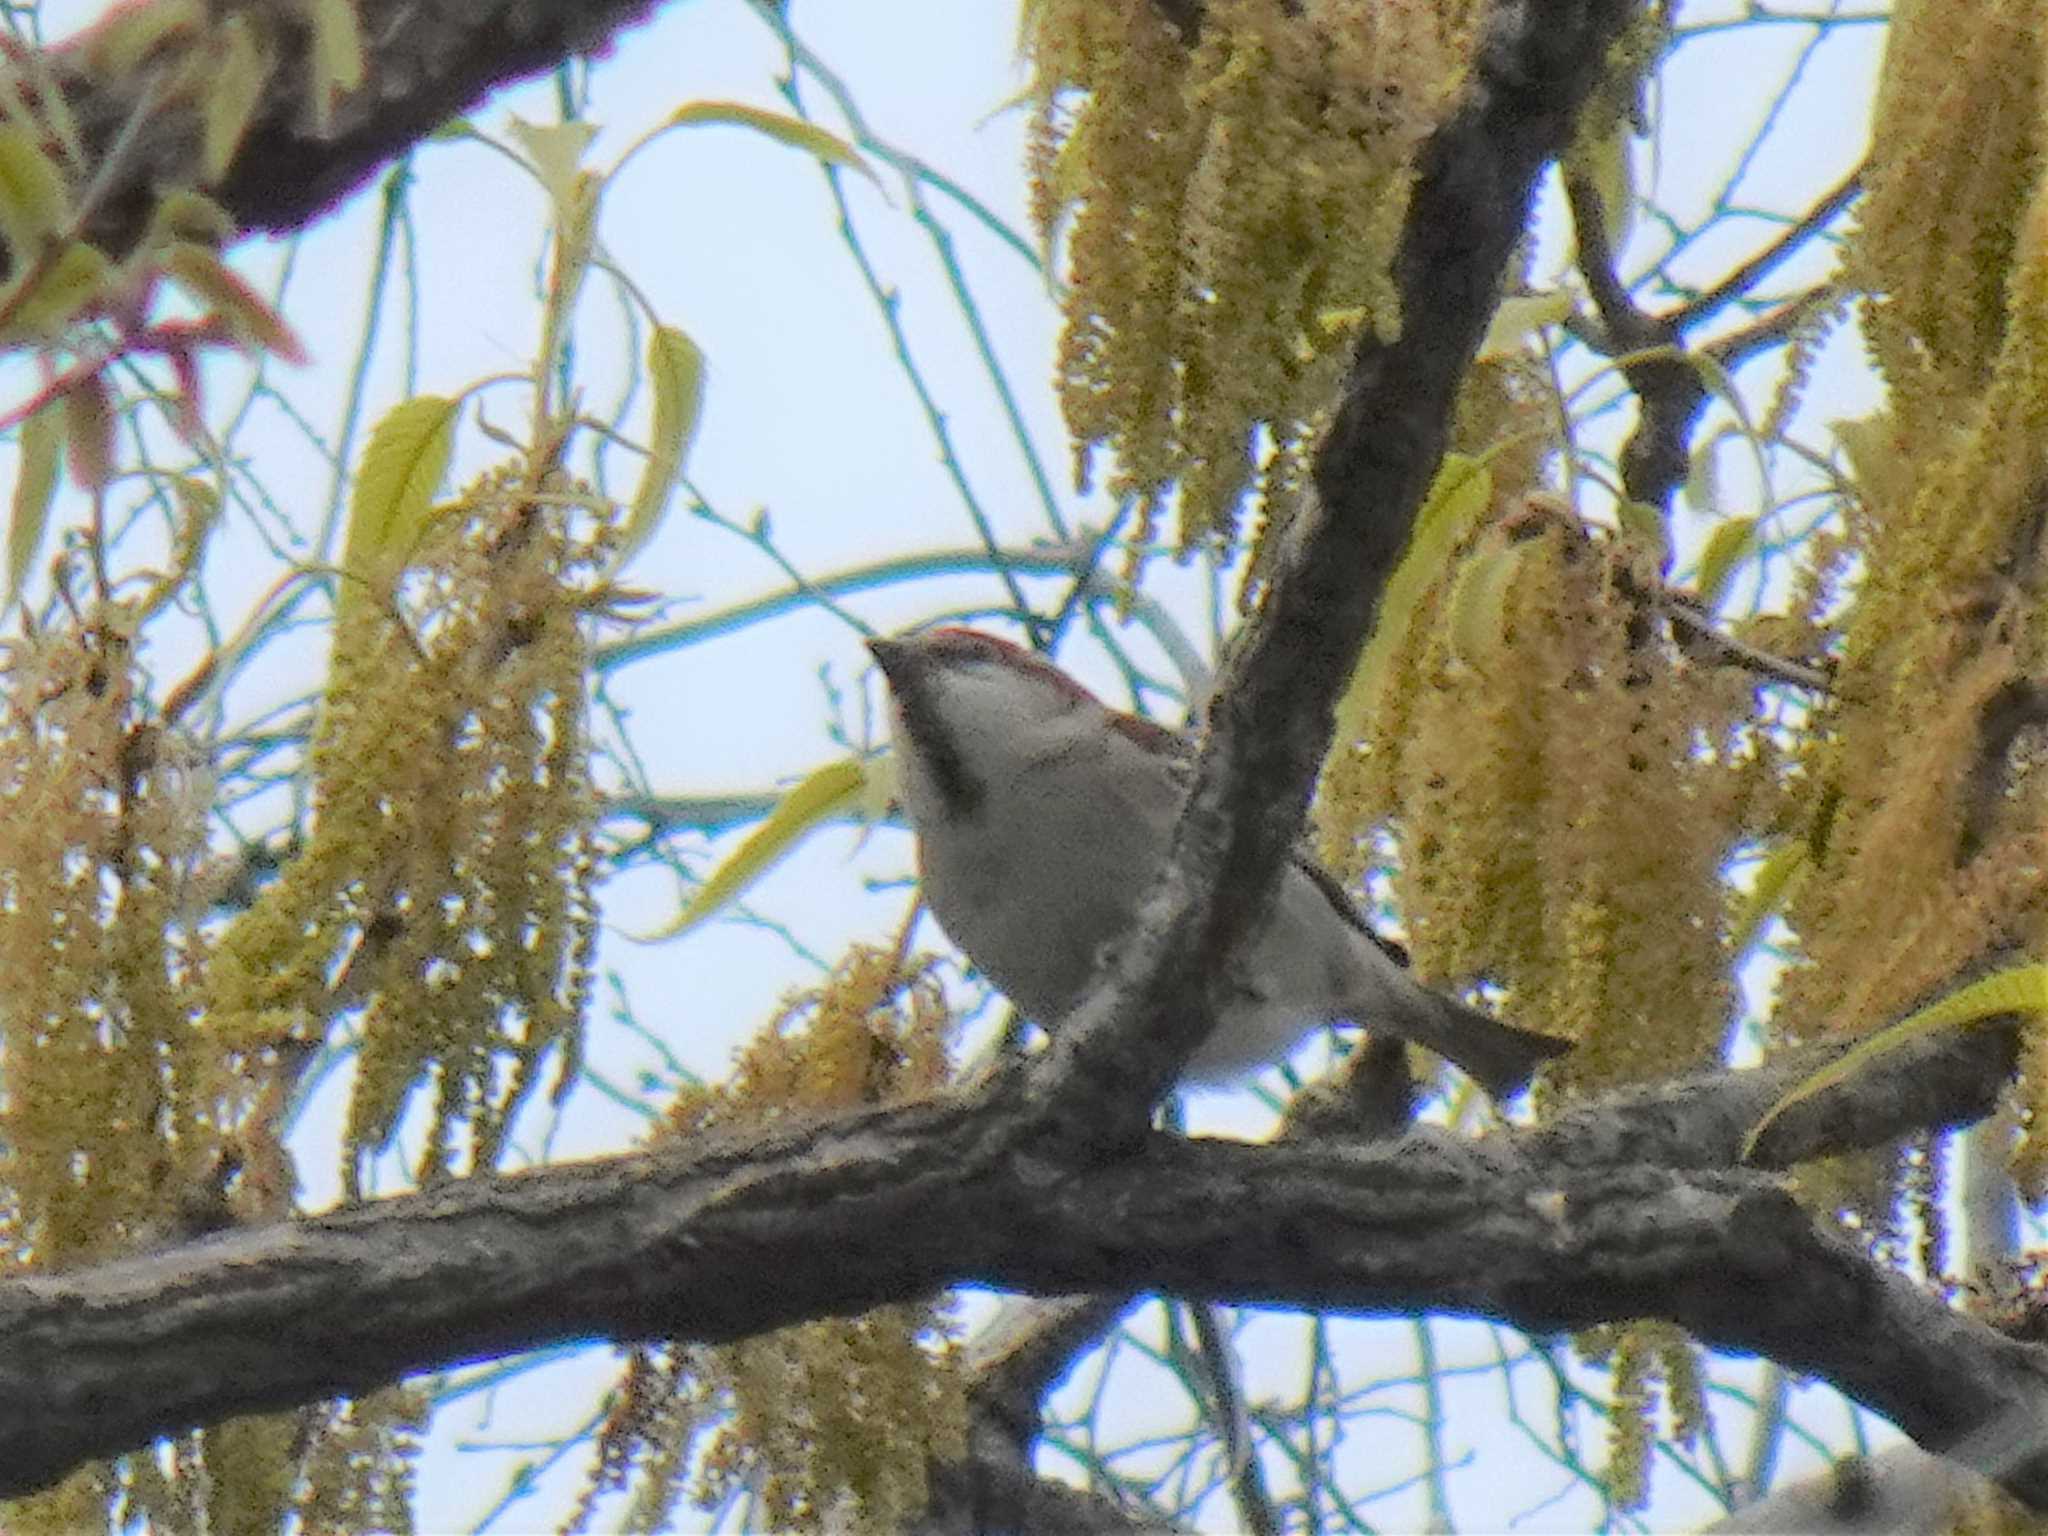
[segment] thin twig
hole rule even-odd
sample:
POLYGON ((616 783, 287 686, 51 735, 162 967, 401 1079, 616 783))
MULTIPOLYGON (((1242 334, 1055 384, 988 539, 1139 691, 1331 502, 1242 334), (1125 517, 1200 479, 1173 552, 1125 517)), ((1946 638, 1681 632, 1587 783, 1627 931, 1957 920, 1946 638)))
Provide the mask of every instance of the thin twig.
POLYGON ((1809 209, 1800 220, 1783 231, 1780 237, 1733 270, 1725 277, 1666 318, 1679 331, 1686 331, 1715 314, 1722 307, 1745 293, 1778 264, 1803 247, 1806 241, 1840 214, 1862 192, 1866 162, 1859 165, 1809 209))
POLYGON ((1233 1498, 1245 1530, 1256 1536, 1278 1536, 1280 1529, 1266 1486, 1252 1437, 1252 1428, 1238 1372, 1237 1354, 1222 1329, 1219 1308, 1209 1303, 1194 1303, 1187 1306, 1209 1388, 1211 1414, 1222 1441, 1233 1498))
POLYGON ((1799 294, 1748 326, 1715 339, 1700 350, 1724 369, 1731 369, 1758 353, 1786 341, 1818 312, 1825 310, 1842 300, 1844 291, 1838 282, 1829 280, 1799 294))
POLYGON ((1656 599, 1658 609, 1675 628, 1682 631, 1688 648, 1699 648, 1711 653, 1714 659, 1772 680, 1825 695, 1832 690, 1832 673, 1825 667, 1778 656, 1736 639, 1717 628, 1710 617, 1674 594, 1666 593, 1656 599))
POLYGON ((1563 177, 1577 245, 1577 263, 1605 333, 1603 337, 1582 336, 1591 348, 1605 356, 1650 350, 1671 343, 1671 330, 1637 306, 1626 284, 1620 279, 1601 196, 1588 176, 1568 170, 1563 177))

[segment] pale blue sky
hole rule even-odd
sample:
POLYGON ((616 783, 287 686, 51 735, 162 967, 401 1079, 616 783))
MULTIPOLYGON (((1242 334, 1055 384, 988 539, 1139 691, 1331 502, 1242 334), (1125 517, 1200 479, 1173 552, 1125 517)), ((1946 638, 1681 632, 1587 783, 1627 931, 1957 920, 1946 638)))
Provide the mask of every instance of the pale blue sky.
MULTIPOLYGON (((971 544, 973 532, 877 309, 839 236, 822 176, 803 156, 731 128, 674 134, 639 158, 608 195, 600 237, 668 322, 688 330, 709 359, 707 407, 689 473, 713 509, 740 522, 768 508, 780 550, 812 577, 907 552, 971 544)), ((853 690, 865 666, 854 629, 824 614, 798 613, 695 651, 624 667, 611 678, 658 790, 680 794, 767 790, 834 757, 818 669, 853 690)), ((1012 8, 937 0, 795 5, 804 40, 843 78, 878 136, 929 161, 1022 230, 1021 112, 998 109, 1020 89, 1012 8)), ((1663 140, 1642 162, 1661 202, 1685 215, 1727 175, 1729 152, 1794 67, 1804 68, 1778 153, 1748 170, 1741 200, 1795 212, 1857 160, 1879 28, 1849 28, 1799 65, 1800 28, 1691 44, 1664 78, 1663 140)), ((417 391, 452 392, 478 376, 523 367, 534 345, 545 199, 533 183, 486 147, 448 142, 419 150, 413 207, 420 278, 417 391)), ((660 948, 621 942, 675 910, 674 882, 651 869, 619 879, 606 891, 604 965, 618 969, 646 1021, 693 1069, 715 1077, 784 990, 814 974, 770 931, 729 922, 660 948)), ((890 288, 968 479, 1003 541, 1022 544, 1050 530, 901 180, 884 170, 881 189, 847 178, 862 244, 890 288)), ((782 47, 741 0, 679 0, 619 40, 595 71, 592 115, 604 128, 586 160, 601 166, 675 105, 702 97, 781 108, 782 47)), ((445 1412, 421 1484, 421 1529, 466 1529, 498 1496, 511 1465, 541 1452, 453 1456, 456 1441, 543 1439, 581 1422, 613 1367, 595 1350, 445 1412)), ((950 232, 1068 522, 1102 524, 1110 508, 1071 493, 1064 436, 1048 383, 1057 320, 1042 279, 974 221, 927 192, 950 232)), ((303 238, 285 303, 315 362, 281 382, 298 410, 326 431, 338 420, 376 241, 379 199, 373 186, 303 238)), ((908 872, 906 838, 832 830, 763 882, 750 898, 822 955, 892 930, 907 897, 863 885, 908 872)), ((1565 1481, 1505 1424, 1497 1381, 1478 1375, 1449 1384, 1447 1453, 1478 1457, 1453 1483, 1455 1513, 1473 1528, 1541 1505, 1565 1481)), ((673 600, 672 619, 701 614, 784 585, 777 567, 738 538, 688 515, 682 502, 628 578, 673 600)), ((246 438, 273 489, 306 488, 288 516, 308 534, 324 512, 329 472, 275 412, 246 438)), ((226 719, 240 722, 317 680, 321 641, 315 633, 277 651, 226 695, 226 719)), ((251 525, 230 522, 215 545, 207 582, 230 620, 277 576, 251 525)), ((944 604, 1002 599, 993 578, 962 577, 871 594, 848 605, 882 630, 925 617, 944 604)), ((578 364, 596 407, 620 376, 615 300, 595 277, 585 294, 578 364)), ((639 1122, 596 1093, 578 1093, 552 1144, 557 1157, 615 1150, 639 1133, 639 1122)), ((404 306, 393 292, 365 407, 365 426, 403 394, 404 306)), ((1298 1332, 1265 1319, 1255 1325, 1251 1380, 1283 1392, 1297 1380, 1298 1332)), ((518 1531, 552 1525, 582 1472, 572 1456, 493 1527, 518 1531)), ((1852 348, 1836 348, 1814 391, 1817 421, 1869 408, 1852 348)), ((592 1036, 592 1063, 623 1085, 658 1055, 604 1018, 603 998, 592 1036)), ((330 1196, 334 1095, 300 1129, 310 1204, 330 1196)), ((542 81, 500 95, 472 115, 477 127, 501 136, 512 114, 552 120, 554 86, 542 81)), ((1408 1324, 1342 1324, 1338 1337, 1400 1372, 1415 1342, 1408 1324)), ((1199 642, 1210 633, 1201 580, 1161 565, 1158 589, 1199 642)), ((1737 224, 1699 248, 1696 275, 1712 278, 1763 235, 1737 224)), ((1362 1448, 1391 1484, 1414 1462, 1417 1443, 1392 1419, 1383 1443, 1362 1448)), ((1654 1524, 1696 1523, 1708 1503, 1676 1478, 1664 1479, 1654 1524)), ((1436 1330, 1444 1359, 1491 1359, 1490 1332, 1466 1323, 1436 1330)), ((1519 1528, 1573 1530, 1595 1506, 1578 1490, 1519 1528)), ((1242 1102, 1203 1104, 1198 1123, 1249 1130, 1261 1117, 1242 1102)), ((525 399, 507 389, 486 397, 491 420, 517 430, 525 399)), ((58 37, 103 6, 51 2, 49 30, 58 37)), ((260 279, 276 273, 282 252, 255 242, 237 260, 260 279)), ((1422 1518, 1420 1491, 1376 1509, 1390 1526, 1422 1518)), ((471 426, 462 438, 465 473, 496 452, 471 426)), ((1083 645, 1069 659, 1105 689, 1115 676, 1083 645)), ((157 661, 179 676, 179 641, 167 637, 157 661)), ((1728 454, 1733 496, 1742 495, 1743 456, 1728 454)), ((1152 1410, 1131 1378, 1131 1423, 1152 1410)), ((1540 273, 1558 271, 1554 220, 1540 273)), ((1656 229, 1638 225, 1638 251, 1654 248, 1656 229)))

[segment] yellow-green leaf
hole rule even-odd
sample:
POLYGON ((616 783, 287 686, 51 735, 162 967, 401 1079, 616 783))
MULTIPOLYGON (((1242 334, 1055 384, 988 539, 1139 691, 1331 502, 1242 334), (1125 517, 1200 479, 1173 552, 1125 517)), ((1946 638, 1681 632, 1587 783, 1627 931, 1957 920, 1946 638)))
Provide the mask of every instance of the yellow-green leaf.
POLYGON ((47 264, 30 267, 0 300, 0 308, 8 317, 0 336, 7 340, 48 338, 57 335, 87 306, 104 292, 113 266, 95 246, 72 240, 47 264))
POLYGON ((1703 351, 1664 350, 1660 355, 1668 355, 1686 363, 1694 369, 1707 389, 1722 399, 1741 423, 1744 437, 1754 437, 1754 429, 1750 422, 1748 408, 1737 388, 1734 377, 1718 359, 1703 351))
POLYGON ((740 896, 819 825, 866 802, 876 770, 868 762, 855 758, 836 761, 813 772, 786 794, 769 815, 707 879, 678 916, 662 930, 636 938, 637 942, 659 942, 677 937, 707 919, 740 896))
POLYGON ((147 60, 178 33, 196 34, 209 20, 204 0, 150 0, 149 4, 116 6, 88 33, 87 54, 93 74, 101 78, 116 78, 128 75, 147 60))
POLYGON ((1660 571, 1668 566, 1670 558, 1670 540, 1663 513, 1657 507, 1645 502, 1625 499, 1617 503, 1616 513, 1619 529, 1623 537, 1650 551, 1656 556, 1660 571))
POLYGON ((1805 839, 1796 837, 1777 843, 1757 867, 1750 889, 1739 900, 1729 920, 1729 946, 1738 963, 1761 936, 1769 920, 1794 897, 1810 866, 1810 849, 1805 839))
POLYGON ((281 315, 213 250, 190 242, 177 242, 168 248, 161 259, 165 272, 196 300, 219 317, 240 343, 252 349, 267 351, 296 364, 307 360, 303 345, 281 315))
POLYGON ((273 64, 248 17, 231 14, 214 29, 218 43, 205 64, 204 78, 199 81, 202 127, 202 175, 208 184, 219 182, 230 165, 259 104, 273 64))
POLYGON ((850 143, 816 124, 780 113, 731 101, 697 101, 680 106, 662 125, 663 129, 721 125, 746 127, 788 147, 796 148, 824 162, 853 169, 879 185, 879 179, 868 163, 850 143))
POLYGON ((183 474, 166 476, 166 484, 178 506, 170 561, 140 600, 136 612, 142 620, 150 619, 186 585, 199 568, 208 538, 218 524, 222 499, 214 486, 195 477, 183 474))
POLYGON ((552 408, 552 391, 557 377, 573 310, 586 276, 595 247, 598 205, 604 182, 596 173, 573 172, 568 188, 556 205, 552 268, 543 316, 543 330, 537 355, 539 384, 543 401, 552 408))
POLYGON ((1759 526, 1756 518, 1728 519, 1716 526, 1702 551, 1695 585, 1699 599, 1709 610, 1719 606, 1734 575, 1741 566, 1756 555, 1760 544, 1759 526))
POLYGON ((650 539, 659 526, 681 472, 701 416, 704 368, 702 351, 679 329, 660 325, 650 339, 646 364, 653 386, 653 423, 647 463, 622 531, 616 567, 623 567, 650 539))
POLYGON ((310 75, 308 86, 317 132, 323 135, 330 131, 333 101, 337 95, 358 88, 365 78, 366 54, 354 0, 302 0, 311 29, 310 75))
POLYGON ((598 131, 597 125, 582 120, 539 125, 514 117, 510 131, 528 157, 541 184, 556 207, 558 223, 567 223, 572 210, 577 176, 584 155, 598 131))
POLYGON ((351 502, 345 561, 347 571, 381 591, 393 581, 432 520, 433 498, 449 463, 461 400, 424 395, 399 404, 376 425, 359 462, 351 502))
POLYGON ((1865 1038, 1832 1063, 1810 1076, 1772 1106, 1744 1140, 1743 1158, 1751 1157, 1768 1128, 1790 1108, 1845 1082, 1882 1057, 1913 1040, 1941 1031, 1962 1027, 2004 1014, 2048 1014, 2048 966, 2033 964, 1999 972, 1962 987, 1933 1004, 1865 1038))
POLYGON ((1898 431, 1889 414, 1882 412, 1860 418, 1838 419, 1828 424, 1848 459, 1850 474, 1866 501, 1879 506, 1902 507, 1914 484, 1915 469, 1901 450, 1898 431))
POLYGON ((604 182, 595 172, 583 171, 574 176, 558 229, 557 268, 564 293, 572 297, 579 289, 595 246, 598 208, 604 182))
POLYGON ((1364 328, 1370 319, 1371 312, 1366 306, 1350 306, 1320 311, 1317 316, 1317 325, 1325 337, 1341 338, 1355 334, 1364 328))
POLYGON ((1446 454, 1418 512, 1405 554, 1386 585, 1375 627, 1338 709, 1338 741, 1353 741, 1363 734, 1368 715, 1378 701, 1387 666, 1403 646, 1425 593, 1449 566, 1453 554, 1486 514, 1492 503, 1492 473, 1483 461, 1456 454, 1446 454))
POLYGON ((1527 542, 1508 542, 1497 545, 1460 566, 1448 596, 1447 632, 1452 653, 1483 674, 1504 640, 1506 605, 1526 553, 1534 546, 1527 542))
POLYGON ((1477 361, 1498 361, 1520 352, 1528 336, 1544 327, 1562 322, 1571 312, 1571 299, 1565 292, 1554 291, 1507 297, 1497 306, 1477 355, 1477 361))
POLYGON ((193 476, 180 474, 170 477, 170 487, 179 507, 174 544, 180 560, 196 564, 197 556, 217 525, 222 508, 222 498, 214 486, 193 476))
POLYGON ((175 189, 164 193, 152 213, 149 231, 142 243, 147 250, 162 250, 182 240, 213 249, 218 249, 229 243, 237 232, 234 218, 215 200, 190 189, 175 189))
POLYGON ((64 401, 58 397, 25 420, 18 435, 20 456, 13 496, 7 555, 8 564, 5 602, 0 609, 11 608, 39 554, 46 533, 58 475, 60 452, 65 439, 64 401))
POLYGON ((19 268, 36 257, 44 240, 60 230, 69 216, 69 190, 62 172, 27 128, 15 123, 0 124, 0 233, 19 268))
POLYGON ((1725 433, 1714 433, 1696 445, 1689 456, 1687 474, 1679 489, 1689 505, 1699 514, 1717 519, 1722 516, 1722 502, 1719 451, 1725 433))
POLYGON ((1586 178, 1597 197, 1605 226, 1608 249, 1619 257, 1631 233, 1637 208, 1630 143, 1632 128, 1626 117, 1617 117, 1596 135, 1581 134, 1566 153, 1565 162, 1569 173, 1586 178))

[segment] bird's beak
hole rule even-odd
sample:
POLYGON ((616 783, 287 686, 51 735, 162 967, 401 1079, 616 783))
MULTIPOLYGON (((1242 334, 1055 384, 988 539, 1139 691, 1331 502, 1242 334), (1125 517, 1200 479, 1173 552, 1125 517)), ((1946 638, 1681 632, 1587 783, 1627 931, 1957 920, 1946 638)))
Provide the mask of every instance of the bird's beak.
POLYGON ((893 685, 900 681, 908 669, 911 648, 903 641, 885 638, 870 638, 865 643, 885 677, 893 685))

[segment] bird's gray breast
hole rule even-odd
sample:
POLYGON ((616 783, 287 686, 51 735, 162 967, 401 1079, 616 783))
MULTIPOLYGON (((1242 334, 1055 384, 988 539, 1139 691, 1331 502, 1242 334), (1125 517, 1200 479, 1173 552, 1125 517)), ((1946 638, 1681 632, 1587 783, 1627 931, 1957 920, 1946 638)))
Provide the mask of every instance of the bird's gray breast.
POLYGON ((1093 974, 1097 954, 1124 931, 1163 854, 1178 805, 1169 765, 1153 763, 1119 737, 1108 744, 1077 738, 1061 741, 1033 760, 1022 762, 1006 784, 992 784, 981 806, 980 837, 921 845, 925 896, 945 933, 1011 1001, 1039 1023, 1054 1022, 1069 1010, 1093 974))

